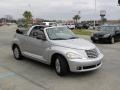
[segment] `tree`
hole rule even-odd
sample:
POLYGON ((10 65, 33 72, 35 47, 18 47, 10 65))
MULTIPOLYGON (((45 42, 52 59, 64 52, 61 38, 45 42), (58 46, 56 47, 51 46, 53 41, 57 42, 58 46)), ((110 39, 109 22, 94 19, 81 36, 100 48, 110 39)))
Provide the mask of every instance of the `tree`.
POLYGON ((32 18, 32 13, 29 11, 25 11, 23 14, 25 21, 25 25, 27 28, 29 23, 30 25, 32 18))
POLYGON ((78 23, 78 19, 79 21, 81 17, 79 15, 75 15, 73 18, 74 22, 77 23, 78 23))

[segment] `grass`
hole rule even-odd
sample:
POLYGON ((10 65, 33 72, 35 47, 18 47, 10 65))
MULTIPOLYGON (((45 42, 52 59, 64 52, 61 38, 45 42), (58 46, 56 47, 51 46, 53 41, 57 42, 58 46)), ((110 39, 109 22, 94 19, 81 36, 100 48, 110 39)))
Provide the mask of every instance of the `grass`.
POLYGON ((75 34, 80 35, 89 35, 89 36, 93 33, 85 29, 75 29, 73 30, 72 30, 75 34))

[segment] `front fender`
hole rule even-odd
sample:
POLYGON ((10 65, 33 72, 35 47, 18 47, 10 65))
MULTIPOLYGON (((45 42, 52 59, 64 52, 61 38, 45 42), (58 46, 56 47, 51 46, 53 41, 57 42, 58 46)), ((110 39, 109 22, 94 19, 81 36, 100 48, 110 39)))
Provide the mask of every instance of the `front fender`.
POLYGON ((54 46, 50 48, 49 48, 47 52, 48 52, 47 56, 49 60, 49 63, 51 63, 51 59, 54 54, 58 54, 63 55, 66 59, 67 60, 68 60, 66 56, 66 53, 69 52, 74 52, 74 50, 69 48, 62 47, 58 46, 54 46))
POLYGON ((15 44, 19 46, 20 44, 20 43, 19 39, 15 38, 14 38, 11 44, 12 47, 14 44, 15 44))

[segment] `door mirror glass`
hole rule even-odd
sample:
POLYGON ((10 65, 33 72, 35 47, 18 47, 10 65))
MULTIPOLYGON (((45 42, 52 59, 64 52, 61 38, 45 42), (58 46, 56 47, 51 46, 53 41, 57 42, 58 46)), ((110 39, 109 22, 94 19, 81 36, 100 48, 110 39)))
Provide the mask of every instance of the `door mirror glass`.
POLYGON ((38 32, 33 32, 33 36, 36 37, 38 36, 38 32))
POLYGON ((46 39, 46 37, 43 31, 39 30, 38 29, 38 34, 36 38, 39 39, 43 40, 44 42, 46 39))
POLYGON ((44 41, 46 40, 46 39, 45 35, 41 34, 42 35, 39 35, 35 38, 40 39, 44 41))

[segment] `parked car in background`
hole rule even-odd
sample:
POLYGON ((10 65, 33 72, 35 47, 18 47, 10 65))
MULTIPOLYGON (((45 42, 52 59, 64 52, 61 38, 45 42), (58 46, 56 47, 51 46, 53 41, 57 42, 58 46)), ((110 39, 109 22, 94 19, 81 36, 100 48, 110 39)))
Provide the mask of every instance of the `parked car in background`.
POLYGON ((89 26, 88 30, 89 29, 90 30, 94 30, 94 26, 89 26))
POLYGON ((74 72, 85 72, 95 70, 101 67, 102 63, 103 55, 95 45, 90 42, 85 40, 78 37, 70 30, 66 27, 62 26, 52 27, 37 25, 33 26, 27 31, 23 30, 16 30, 16 34, 12 43, 12 48, 15 59, 19 60, 23 58, 23 56, 26 57, 30 58, 52 66, 54 67, 57 74, 60 75, 64 75, 68 73, 69 71, 74 72))
POLYGON ((95 24, 95 27, 94 24, 89 23, 89 28, 87 29, 92 30, 99 30, 97 31, 101 30, 101 25, 99 24, 95 24))
POLYGON ((91 37, 91 40, 94 42, 98 42, 99 41, 104 42, 108 42, 112 44, 116 42, 116 41, 120 41, 120 25, 106 25, 108 26, 103 26, 101 27, 101 31, 98 32, 93 34, 91 37))
POLYGON ((89 28, 89 24, 85 23, 83 23, 82 26, 83 29, 88 29, 89 28))
POLYGON ((0 27, 1 26, 4 24, 0 23, 0 27))
POLYGON ((96 26, 95 29, 96 30, 100 31, 101 30, 101 26, 96 26))
POLYGON ((77 23, 76 25, 75 23, 75 28, 78 29, 82 29, 83 25, 81 23, 77 23))
POLYGON ((25 25, 23 24, 18 24, 17 27, 20 28, 25 28, 25 25))
POLYGON ((55 22, 43 22, 44 25, 49 26, 57 26, 57 23, 55 22))
POLYGON ((1 26, 5 25, 5 23, 3 22, 1 22, 0 25, 1 26))
POLYGON ((72 30, 75 29, 75 24, 66 24, 67 27, 72 30))

